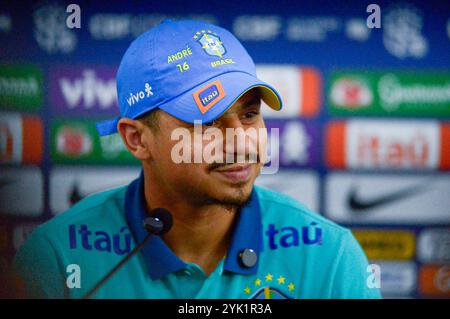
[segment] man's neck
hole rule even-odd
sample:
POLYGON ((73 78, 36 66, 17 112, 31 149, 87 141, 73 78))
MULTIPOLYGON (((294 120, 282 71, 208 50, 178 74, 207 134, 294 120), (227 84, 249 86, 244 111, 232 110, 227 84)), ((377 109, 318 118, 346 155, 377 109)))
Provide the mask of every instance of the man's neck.
POLYGON ((185 262, 191 262, 200 266, 208 276, 215 269, 217 265, 225 256, 230 244, 233 227, 237 214, 237 207, 228 207, 221 205, 197 205, 191 204, 187 201, 175 200, 172 198, 166 198, 165 194, 155 192, 149 189, 150 181, 145 180, 145 185, 144 192, 148 211, 161 206, 171 212, 173 219, 173 228, 162 238, 168 246, 179 258, 185 262))

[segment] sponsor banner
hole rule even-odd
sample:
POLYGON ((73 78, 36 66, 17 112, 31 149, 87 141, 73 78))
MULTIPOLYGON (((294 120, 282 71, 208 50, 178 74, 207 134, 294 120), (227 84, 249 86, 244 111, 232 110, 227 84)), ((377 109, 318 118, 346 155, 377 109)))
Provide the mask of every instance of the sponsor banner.
POLYGON ((13 233, 13 247, 15 251, 17 251, 31 233, 39 224, 37 223, 29 223, 25 224, 22 224, 15 227, 13 233))
POLYGON ((280 170, 276 174, 268 175, 260 175, 256 180, 255 184, 275 191, 283 193, 295 199, 313 211, 318 213, 319 207, 319 180, 318 176, 315 172, 311 171, 280 170))
POLYGON ((450 297, 450 265, 425 265, 421 267, 419 275, 420 289, 420 293, 424 295, 436 297, 450 297))
POLYGON ((426 229, 421 232, 418 238, 417 250, 418 258, 421 262, 426 263, 433 263, 450 262, 450 228, 433 228, 431 229, 426 229))
POLYGON ((445 170, 450 169, 450 124, 446 123, 441 124, 435 121, 407 121, 359 120, 351 120, 346 122, 336 121, 328 124, 326 130, 326 139, 325 158, 327 166, 331 168, 374 169, 383 169, 398 170, 438 169, 445 170))
POLYGON ((362 247, 369 260, 408 260, 414 258, 415 248, 415 236, 414 232, 406 230, 393 230, 381 229, 377 230, 371 229, 354 229, 352 232, 362 247))
POLYGON ((210 14, 200 14, 190 13, 183 10, 183 14, 166 14, 167 10, 154 11, 145 9, 133 13, 132 8, 127 8, 126 12, 121 11, 120 13, 104 12, 99 9, 92 15, 88 17, 88 28, 90 36, 95 40, 100 41, 110 41, 125 40, 130 41, 166 19, 177 20, 186 19, 203 21, 214 24, 218 24, 217 17, 210 14), (147 13, 149 12, 156 12, 154 13, 147 13))
POLYGON ((2 173, 0 176, 0 214, 23 216, 39 216, 43 211, 44 207, 43 202, 44 198, 43 185, 43 178, 40 170, 36 167, 24 167, 20 168, 2 168, 2 173))
POLYGON ((120 135, 116 134, 100 137, 95 126, 96 121, 90 120, 83 121, 79 120, 72 121, 59 119, 53 121, 51 125, 51 156, 53 161, 57 163, 90 163, 95 164, 99 163, 106 164, 121 164, 123 165, 139 163, 126 148, 122 142, 120 135))
MULTIPOLYGON (((300 120, 278 120, 271 119, 273 120, 265 120, 265 122, 270 138, 273 139, 277 136, 270 134, 272 129, 278 128, 278 141, 271 141, 272 145, 279 145, 278 151, 279 163, 281 167, 300 167, 311 166, 319 163, 320 158, 319 139, 319 125, 315 123, 303 122, 300 120)), ((278 155, 273 153, 278 150, 271 150, 271 157, 278 155)))
POLYGON ((140 168, 107 168, 103 167, 87 168, 65 167, 59 167, 52 170, 50 174, 50 207, 53 214, 58 214, 68 209, 79 201, 88 196, 99 192, 129 184, 133 180, 139 176, 140 168))
POLYGON ((0 163, 5 164, 17 163, 32 164, 37 164, 41 162, 43 150, 43 125, 39 117, 25 115, 21 115, 18 113, 0 113, 0 163))
POLYGON ((279 118, 312 117, 316 115, 319 111, 320 106, 322 102, 321 93, 322 89, 321 76, 318 70, 308 67, 302 68, 292 65, 257 65, 257 77, 275 88, 279 93, 283 101, 283 107, 281 111, 275 111, 267 107, 262 107, 263 115, 267 118, 279 118))
POLYGON ((328 105, 332 114, 337 115, 377 115, 400 116, 417 116, 450 117, 450 72, 430 72, 413 70, 415 71, 389 72, 334 72, 331 76, 330 87, 328 97, 328 105))
POLYGON ((417 269, 414 262, 400 262, 378 261, 371 261, 371 263, 380 265, 381 274, 381 293, 384 298, 406 296, 414 293, 417 283, 417 269))
POLYGON ((409 175, 387 174, 382 175, 341 173, 332 173, 327 176, 325 188, 326 200, 325 214, 334 221, 345 223, 368 224, 429 224, 450 223, 450 196, 448 196, 450 187, 450 175, 446 174, 409 175))
POLYGON ((11 109, 23 111, 36 111, 41 107, 43 99, 43 72, 39 67, 32 65, 17 65, 0 65, 0 108, 5 109, 11 109))
MULTIPOLYGON (((296 63, 306 61, 313 65, 346 67, 368 65, 375 67, 380 65, 400 68, 406 65, 423 68, 431 65, 436 68, 448 68, 448 35, 446 7, 442 5, 443 10, 436 10, 436 1, 423 3, 418 6, 407 3, 382 6, 383 12, 383 29, 372 29, 367 27, 366 20, 368 16, 362 6, 354 6, 345 10, 345 16, 338 12, 331 1, 310 4, 294 3, 279 8, 277 3, 272 6, 265 6, 256 14, 248 14, 254 11, 254 2, 240 3, 239 9, 242 14, 234 15, 220 7, 207 9, 204 3, 190 3, 188 8, 180 8, 177 14, 169 3, 143 3, 133 8, 119 4, 108 3, 107 9, 101 1, 94 1, 89 7, 89 12, 83 13, 82 25, 85 32, 81 33, 66 27, 66 6, 53 3, 43 3, 25 12, 29 15, 28 38, 20 42, 22 50, 12 50, 13 45, 4 48, 1 53, 3 58, 14 59, 24 59, 32 53, 38 56, 39 60, 54 61, 54 56, 71 57, 70 61, 87 59, 93 63, 109 61, 118 61, 132 39, 167 17, 175 19, 195 17, 193 18, 214 22, 233 32, 248 49, 255 61, 278 61, 278 63, 296 63), (192 12, 205 12, 205 10, 215 14, 196 14, 192 12)), ((5 18, 0 20, 0 30, 10 30, 1 35, 12 41, 14 23, 10 24, 12 17, 23 17, 23 5, 13 3, 5 18)))
POLYGON ((50 96, 53 109, 57 114, 79 115, 118 115, 118 110, 116 84, 116 67, 96 66, 59 66, 51 69, 50 74, 50 96))

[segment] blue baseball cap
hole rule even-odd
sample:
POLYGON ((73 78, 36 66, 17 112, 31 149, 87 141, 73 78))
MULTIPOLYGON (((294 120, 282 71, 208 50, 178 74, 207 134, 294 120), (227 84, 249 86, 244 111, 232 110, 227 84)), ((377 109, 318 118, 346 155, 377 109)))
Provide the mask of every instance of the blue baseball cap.
POLYGON ((123 117, 134 119, 154 109, 158 108, 183 121, 190 123, 197 121, 208 123, 219 117, 240 97, 252 88, 258 88, 265 103, 275 110, 280 110, 282 106, 281 98, 274 88, 257 78, 254 62, 240 42, 229 31, 214 25, 199 21, 185 20, 176 21, 166 20, 136 38, 124 54, 117 73, 117 91, 120 116, 96 124, 100 135, 109 135, 117 132, 117 122, 123 117))

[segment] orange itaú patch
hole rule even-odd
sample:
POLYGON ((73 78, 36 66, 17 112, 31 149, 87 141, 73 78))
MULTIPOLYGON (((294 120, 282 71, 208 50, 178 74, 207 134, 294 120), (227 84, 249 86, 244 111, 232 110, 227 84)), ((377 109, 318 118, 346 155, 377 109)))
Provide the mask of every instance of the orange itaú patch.
POLYGON ((201 88, 193 93, 193 95, 195 102, 202 114, 206 113, 208 110, 225 97, 225 92, 219 79, 215 81, 210 83, 201 88))

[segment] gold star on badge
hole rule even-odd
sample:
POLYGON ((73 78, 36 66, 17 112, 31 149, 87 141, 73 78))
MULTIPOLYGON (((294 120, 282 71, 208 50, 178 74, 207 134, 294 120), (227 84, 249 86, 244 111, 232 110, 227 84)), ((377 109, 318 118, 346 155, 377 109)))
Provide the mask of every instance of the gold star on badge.
POLYGON ((279 276, 277 280, 279 284, 284 284, 285 282, 285 277, 281 276, 279 276))
POLYGON ((250 294, 250 290, 251 291, 250 287, 247 286, 244 290, 244 291, 246 294, 250 294))
POLYGON ((260 286, 261 285, 261 281, 258 277, 258 279, 256 279, 254 283, 256 286, 260 286))
POLYGON ((268 273, 265 277, 266 281, 272 281, 273 277, 273 275, 269 273, 269 275, 268 273))
POLYGON ((196 35, 192 38, 197 39, 198 37, 196 35))
POLYGON ((289 291, 293 291, 295 289, 295 285, 291 282, 288 286, 289 291))

